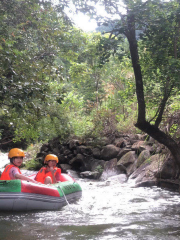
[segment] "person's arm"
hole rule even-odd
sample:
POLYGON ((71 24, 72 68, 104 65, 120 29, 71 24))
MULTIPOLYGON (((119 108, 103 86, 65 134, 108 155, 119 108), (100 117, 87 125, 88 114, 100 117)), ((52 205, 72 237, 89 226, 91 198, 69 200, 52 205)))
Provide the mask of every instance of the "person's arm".
POLYGON ((61 169, 58 168, 57 173, 56 171, 55 177, 57 182, 60 182, 61 169))
POLYGON ((53 183, 57 183, 56 178, 54 173, 55 171, 53 167, 50 167, 50 171, 52 175, 52 177, 53 183))
POLYGON ((29 181, 35 183, 40 183, 28 177, 18 173, 16 173, 15 176, 16 179, 24 180, 29 181))

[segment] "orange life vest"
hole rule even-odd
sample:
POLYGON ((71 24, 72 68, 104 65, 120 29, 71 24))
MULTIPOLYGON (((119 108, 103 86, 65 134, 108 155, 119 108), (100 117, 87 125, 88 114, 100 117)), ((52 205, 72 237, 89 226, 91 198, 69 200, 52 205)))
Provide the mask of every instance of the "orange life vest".
MULTIPOLYGON (((52 184, 53 182, 54 184, 52 174, 50 171, 46 173, 46 167, 42 167, 37 174, 35 178, 35 180, 39 182, 44 183, 46 177, 50 176, 52 180, 52 184)), ((59 168, 54 168, 54 170, 56 170, 54 174, 55 176, 56 174, 57 173, 61 174, 61 169, 59 168)))
POLYGON ((19 168, 12 164, 8 165, 7 165, 2 174, 0 178, 0 180, 14 180, 10 178, 9 173, 10 169, 13 167, 15 167, 18 171, 20 175, 21 173, 21 172, 19 168))

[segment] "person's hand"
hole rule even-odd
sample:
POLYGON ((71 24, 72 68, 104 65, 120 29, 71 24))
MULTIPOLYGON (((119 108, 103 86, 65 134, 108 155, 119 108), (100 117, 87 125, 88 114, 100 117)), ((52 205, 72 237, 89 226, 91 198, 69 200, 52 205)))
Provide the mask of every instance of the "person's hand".
POLYGON ((30 180, 32 183, 41 184, 41 183, 33 179, 30 180))
POLYGON ((50 170, 53 174, 54 172, 54 168, 52 167, 50 167, 50 170))

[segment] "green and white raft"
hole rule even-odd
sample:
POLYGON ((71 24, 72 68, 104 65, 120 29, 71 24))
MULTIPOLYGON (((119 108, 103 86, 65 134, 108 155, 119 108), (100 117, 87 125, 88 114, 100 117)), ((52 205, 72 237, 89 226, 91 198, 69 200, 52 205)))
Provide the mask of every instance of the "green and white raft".
POLYGON ((7 180, 9 181, 0 180, 0 211, 23 211, 44 210, 57 210, 61 208, 69 203, 75 202, 81 198, 82 194, 82 190, 79 184, 70 176, 66 174, 61 174, 61 182, 54 184, 49 185, 39 184, 34 183, 26 181, 18 180, 7 180))

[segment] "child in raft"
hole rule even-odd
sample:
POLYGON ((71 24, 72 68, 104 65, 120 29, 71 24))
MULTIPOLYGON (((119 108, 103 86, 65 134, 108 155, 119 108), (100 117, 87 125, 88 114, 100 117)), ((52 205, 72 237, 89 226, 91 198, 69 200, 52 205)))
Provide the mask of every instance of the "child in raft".
POLYGON ((37 174, 35 178, 35 180, 44 184, 48 184, 57 183, 59 180, 60 182, 61 169, 56 167, 56 166, 58 162, 58 157, 56 155, 52 154, 48 154, 45 158, 44 162, 46 165, 46 166, 41 168, 37 174))
POLYGON ((17 179, 29 181, 34 183, 38 183, 36 181, 28 177, 23 175, 20 170, 19 168, 21 165, 23 161, 23 157, 25 157, 24 151, 18 148, 14 148, 10 150, 8 154, 8 158, 10 159, 10 164, 6 166, 0 178, 0 180, 13 180, 17 179))

